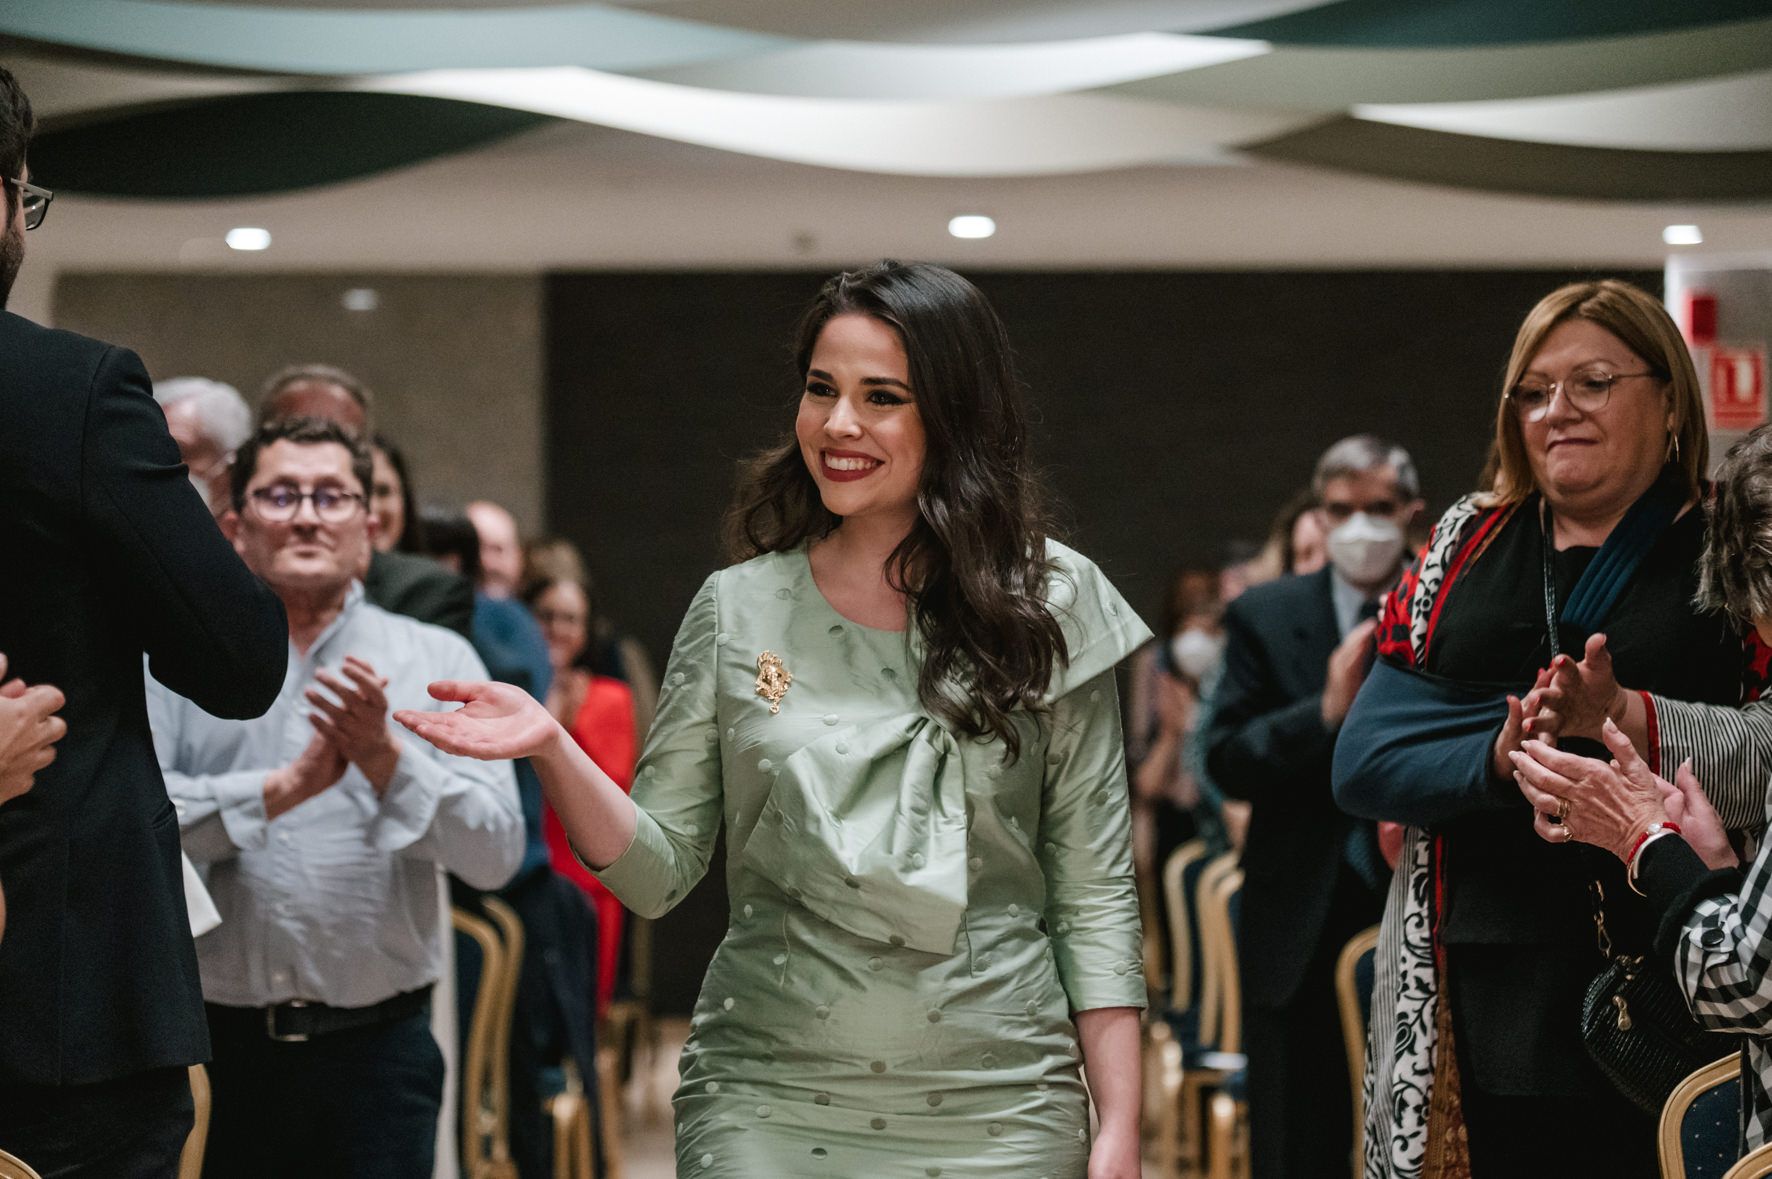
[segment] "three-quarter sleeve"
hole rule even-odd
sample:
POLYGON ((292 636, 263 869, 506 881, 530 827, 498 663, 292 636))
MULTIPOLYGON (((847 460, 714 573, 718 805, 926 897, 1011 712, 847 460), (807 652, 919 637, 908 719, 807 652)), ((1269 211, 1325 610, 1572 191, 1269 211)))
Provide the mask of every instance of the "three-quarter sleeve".
POLYGON ((1054 701, 1037 852, 1046 883, 1045 921, 1060 980, 1073 1011, 1112 1007, 1144 1007, 1147 1001, 1142 965, 1142 935, 1130 847, 1130 807, 1115 677, 1111 667, 1054 701))
POLYGON ((673 908, 705 874, 721 821, 722 800, 721 749, 718 738, 716 677, 719 573, 709 577, 691 603, 671 650, 656 712, 636 773, 632 795, 636 808, 636 831, 630 844, 614 862, 601 869, 586 865, 628 908, 645 917, 658 917, 673 908))
POLYGON ((1764 699, 1739 708, 1679 701, 1651 695, 1647 700, 1662 776, 1671 780, 1680 764, 1688 760, 1727 830, 1748 830, 1765 825, 1768 780, 1772 780, 1772 699, 1764 699))

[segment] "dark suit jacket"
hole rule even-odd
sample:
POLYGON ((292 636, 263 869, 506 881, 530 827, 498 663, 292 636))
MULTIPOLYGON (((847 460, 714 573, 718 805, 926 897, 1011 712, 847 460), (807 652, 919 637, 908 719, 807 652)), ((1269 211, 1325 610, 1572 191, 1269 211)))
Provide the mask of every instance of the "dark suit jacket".
POLYGON ((1202 735, 1208 772, 1226 795, 1250 801, 1254 806, 1241 864, 1245 870, 1239 950, 1246 997, 1252 1003, 1273 1007, 1290 1003, 1305 979, 1306 967, 1322 945, 1351 821, 1333 803, 1330 774, 1335 734, 1325 727, 1320 712, 1328 660, 1340 640, 1328 568, 1313 574, 1283 578, 1249 589, 1227 608, 1223 673, 1202 735))
POLYGON ((372 603, 388 611, 447 628, 471 640, 475 601, 473 586, 465 577, 450 571, 431 559, 408 553, 394 551, 374 553, 364 581, 365 594, 372 603))
POLYGON ((144 706, 143 654, 157 680, 219 717, 246 719, 260 715, 274 702, 284 677, 288 646, 286 621, 279 601, 238 559, 189 481, 139 359, 127 351, 0 312, 0 643, 17 677, 55 685, 65 693, 68 734, 32 791, 0 807, 0 878, 7 892, 8 926, 0 946, 0 1084, 77 1084, 208 1059, 208 1044, 197 966, 182 888, 178 825, 159 772, 144 706))

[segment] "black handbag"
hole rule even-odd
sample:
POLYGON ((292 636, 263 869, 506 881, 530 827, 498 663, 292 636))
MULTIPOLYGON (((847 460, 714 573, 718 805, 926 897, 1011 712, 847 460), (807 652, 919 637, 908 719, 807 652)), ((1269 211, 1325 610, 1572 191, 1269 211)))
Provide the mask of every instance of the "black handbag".
POLYGON ((1693 1016, 1669 969, 1651 962, 1643 955, 1613 954, 1604 923, 1604 890, 1598 881, 1591 883, 1599 947, 1608 964, 1589 984, 1582 1006, 1581 1040, 1592 1061, 1618 1091, 1648 1113, 1659 1114, 1673 1090, 1691 1072, 1742 1046, 1742 1038, 1705 1030, 1693 1016))

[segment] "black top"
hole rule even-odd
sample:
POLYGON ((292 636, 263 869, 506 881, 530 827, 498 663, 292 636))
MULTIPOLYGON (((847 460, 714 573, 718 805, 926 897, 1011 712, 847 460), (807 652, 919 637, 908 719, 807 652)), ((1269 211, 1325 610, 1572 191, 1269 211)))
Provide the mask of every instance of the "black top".
POLYGON ((0 951, 0 1086, 87 1083, 207 1059, 208 1045, 197 965, 182 888, 178 821, 163 785, 144 705, 143 655, 158 681, 220 718, 253 718, 272 705, 282 685, 289 645, 280 601, 240 562, 190 483, 139 360, 127 351, 0 312, 0 644, 17 676, 63 690, 68 733, 31 792, 0 806, 0 871, 10 911, 0 951))
MULTIPOLYGON (((1439 927, 1451 974, 1448 984, 1462 1041, 1461 1056, 1479 1089, 1500 1094, 1567 1095, 1608 1091, 1579 1044, 1577 1015, 1584 988, 1603 965, 1596 946, 1589 883, 1597 879, 1605 889, 1607 926, 1615 947, 1633 953, 1648 949, 1655 927, 1646 905, 1626 886, 1622 864, 1602 848, 1545 843, 1533 830, 1530 808, 1523 798, 1505 809, 1474 812, 1443 825, 1446 895, 1439 927)), ((1703 513, 1691 510, 1662 534, 1603 627, 1620 684, 1678 699, 1734 706, 1739 698, 1744 662, 1740 638, 1725 618, 1694 613, 1695 566, 1703 538, 1703 513)), ((1521 508, 1448 591, 1425 670, 1460 681, 1505 685, 1522 694, 1550 657, 1543 593, 1543 533, 1535 501, 1521 508)), ((1558 601, 1563 603, 1598 550, 1574 547, 1552 555, 1558 601)), ((1562 652, 1579 659, 1588 636, 1564 626, 1559 633, 1562 652)), ((1605 751, 1593 743, 1568 742, 1564 748, 1593 757, 1605 751)))

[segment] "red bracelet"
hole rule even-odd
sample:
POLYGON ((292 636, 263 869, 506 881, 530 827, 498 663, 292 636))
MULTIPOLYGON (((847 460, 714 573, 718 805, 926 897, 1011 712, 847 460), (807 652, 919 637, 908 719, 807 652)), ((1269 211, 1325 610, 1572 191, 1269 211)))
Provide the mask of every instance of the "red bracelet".
POLYGON ((1646 830, 1637 837, 1625 859, 1627 871, 1631 868, 1638 854, 1645 844, 1652 836, 1662 833, 1682 834, 1682 830, 1678 824, 1671 821, 1664 821, 1650 824, 1646 830))

